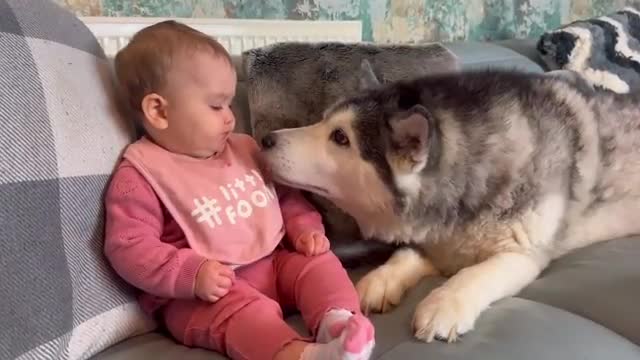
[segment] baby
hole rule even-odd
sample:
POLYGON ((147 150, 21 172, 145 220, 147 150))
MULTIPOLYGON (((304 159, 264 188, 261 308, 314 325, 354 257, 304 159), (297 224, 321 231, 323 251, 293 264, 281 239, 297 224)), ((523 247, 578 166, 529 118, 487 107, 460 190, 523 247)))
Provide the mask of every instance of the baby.
POLYGON ((176 340, 188 346, 215 350, 234 359, 369 359, 374 344, 374 327, 360 311, 357 293, 338 259, 330 251, 320 216, 297 190, 275 187, 259 169, 259 147, 250 136, 233 133, 235 119, 230 107, 236 88, 236 76, 230 56, 218 42, 202 33, 174 21, 165 21, 141 30, 115 58, 115 68, 120 88, 131 110, 138 115, 146 135, 127 147, 111 181, 105 197, 106 221, 105 254, 119 275, 141 291, 140 302, 143 309, 159 320, 176 340), (299 336, 283 319, 282 308, 295 308, 300 312, 314 339, 299 336))

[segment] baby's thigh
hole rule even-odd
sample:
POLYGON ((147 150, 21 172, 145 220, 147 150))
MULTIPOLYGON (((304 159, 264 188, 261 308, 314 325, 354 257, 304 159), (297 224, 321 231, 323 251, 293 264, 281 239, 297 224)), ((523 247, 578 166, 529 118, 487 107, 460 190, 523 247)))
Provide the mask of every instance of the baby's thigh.
POLYGON ((294 303, 299 306, 303 299, 309 297, 315 297, 322 294, 345 293, 350 295, 355 294, 355 289, 346 271, 337 257, 331 251, 315 256, 309 256, 286 250, 280 250, 275 257, 275 269, 277 280, 277 287, 281 302, 287 305, 294 303))
POLYGON ((226 352, 224 340, 229 321, 234 315, 249 304, 258 302, 267 307, 279 307, 277 303, 255 289, 244 280, 237 278, 236 282, 227 295, 216 302, 212 303, 197 299, 174 299, 165 308, 163 312, 163 318, 166 328, 177 341, 187 346, 194 347, 200 347, 218 351, 224 353, 226 352))
POLYGON ((273 261, 274 261, 273 256, 269 256, 250 264, 237 269, 236 270, 236 278, 243 280, 252 287, 261 293, 277 301, 278 297, 276 289, 276 278, 273 261))

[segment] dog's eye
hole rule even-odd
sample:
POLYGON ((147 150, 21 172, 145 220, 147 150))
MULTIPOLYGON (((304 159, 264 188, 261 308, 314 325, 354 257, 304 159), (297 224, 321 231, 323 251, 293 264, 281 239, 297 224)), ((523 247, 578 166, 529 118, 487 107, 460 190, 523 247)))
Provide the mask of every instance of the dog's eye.
POLYGON ((330 136, 331 141, 332 141, 341 146, 349 146, 350 142, 349 143, 349 139, 345 133, 342 129, 337 129, 333 130, 330 136))

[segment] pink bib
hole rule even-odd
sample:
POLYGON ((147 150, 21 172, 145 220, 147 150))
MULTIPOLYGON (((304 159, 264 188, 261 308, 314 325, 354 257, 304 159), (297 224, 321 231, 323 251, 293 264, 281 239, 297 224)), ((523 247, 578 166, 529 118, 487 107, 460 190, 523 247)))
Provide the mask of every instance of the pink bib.
POLYGON ((270 254, 280 242, 285 232, 280 206, 272 183, 266 183, 260 174, 256 158, 259 150, 252 137, 241 134, 231 134, 226 148, 218 158, 200 159, 169 152, 145 137, 128 146, 124 155, 148 181, 160 199, 182 229, 191 248, 204 257, 231 265, 244 265, 255 261, 270 254))

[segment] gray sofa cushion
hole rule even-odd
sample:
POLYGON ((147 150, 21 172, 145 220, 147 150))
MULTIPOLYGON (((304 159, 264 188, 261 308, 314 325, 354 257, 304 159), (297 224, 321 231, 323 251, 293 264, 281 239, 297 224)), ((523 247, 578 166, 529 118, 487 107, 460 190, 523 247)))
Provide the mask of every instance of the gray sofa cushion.
MULTIPOLYGON (((375 352, 382 359, 472 359, 476 360, 529 359, 639 359, 640 355, 640 310, 638 303, 640 292, 640 236, 609 241, 583 248, 557 260, 535 281, 514 297, 497 302, 479 318, 475 330, 465 335, 460 343, 451 345, 440 343, 424 345, 413 340, 409 325, 416 305, 431 290, 442 283, 446 279, 436 278, 427 279, 411 292, 400 307, 387 314, 373 316, 378 344, 375 352)), ((364 268, 351 272, 354 282, 365 274, 368 269, 364 268)))
MULTIPOLYGON (((397 308, 386 314, 375 314, 371 316, 376 328, 376 346, 373 359, 398 360, 421 360, 425 359, 452 360, 555 360, 559 359, 626 360, 640 359, 640 349, 638 340, 640 317, 638 309, 640 266, 640 237, 616 240, 584 248, 557 261, 535 282, 517 296, 496 302, 478 320, 475 330, 463 336, 460 342, 452 344, 436 342, 427 344, 414 340, 410 325, 415 306, 431 290, 443 282, 443 278, 427 279, 411 291, 397 308)), ((96 358, 100 360, 131 360, 140 358, 193 360, 200 359, 225 359, 220 356, 201 350, 193 350, 176 344, 168 338, 155 334, 127 341, 114 347, 96 358)), ((368 269, 363 267, 350 272, 354 281, 364 275, 368 269)), ((303 328, 299 316, 293 316, 288 319, 300 332, 303 328)))
POLYGON ((535 48, 535 44, 528 40, 519 40, 504 41, 492 43, 485 42, 463 41, 446 44, 446 47, 454 53, 459 60, 461 68, 468 70, 474 70, 491 68, 512 69, 540 73, 544 71, 542 64, 542 60, 538 57, 535 48))
POLYGON ((578 250, 556 261, 532 284, 519 295, 524 298, 544 303, 580 316, 602 325, 640 345, 640 237, 634 237, 601 244, 578 250))
MULTIPOLYGON (((474 332, 467 335, 459 342, 454 344, 437 343, 425 344, 414 340, 407 326, 410 322, 413 307, 425 292, 421 289, 414 292, 408 301, 389 315, 373 316, 376 332, 377 344, 372 359, 397 360, 420 360, 427 359, 450 360, 554 360, 558 359, 623 360, 639 359, 640 355, 640 348, 612 332, 585 319, 546 305, 517 298, 506 299, 489 310, 483 315, 477 328, 474 332)), ((221 360, 227 358, 202 349, 191 349, 177 344, 170 339, 159 334, 151 334, 138 337, 116 345, 93 359, 96 360, 131 360, 147 358, 158 360, 180 359, 185 360, 221 360)))
POLYGON ((88 357, 125 338, 151 329, 152 325, 142 314, 128 289, 111 271, 103 256, 102 192, 121 149, 130 139, 130 131, 115 110, 108 66, 102 51, 93 35, 77 18, 50 1, 34 0, 0 0, 0 302, 0 359, 75 359, 88 357))
MULTIPOLYGON (((453 53, 440 44, 414 45, 378 45, 363 43, 352 44, 332 43, 306 43, 286 42, 247 51, 243 55, 252 133, 259 140, 270 131, 286 127, 295 127, 309 125, 320 120, 327 107, 340 98, 355 94, 359 89, 362 60, 367 58, 380 82, 389 82, 424 75, 458 70, 458 61, 453 53)), ((363 260, 371 261, 387 256, 390 247, 376 244, 366 248, 359 245, 360 233, 355 221, 328 201, 312 194, 311 199, 322 214, 333 249, 346 266, 354 266, 363 260)))
MULTIPOLYGON (((425 344, 410 339, 407 329, 401 338, 398 334, 403 330, 392 327, 388 330, 379 330, 379 336, 384 342, 376 349, 377 359, 392 360, 400 359, 407 360, 439 359, 454 360, 530 360, 583 359, 602 360, 609 359, 624 360, 639 359, 640 349, 625 339, 617 336, 606 328, 596 325, 585 319, 546 305, 517 298, 511 298, 500 302, 483 314, 475 331, 464 336, 460 343, 448 344, 440 342, 425 344), (387 343, 388 339, 395 337, 399 340, 395 346, 387 343)), ((410 318, 411 312, 407 312, 403 317, 405 327, 410 318)), ((375 321, 379 329, 386 329, 380 327, 382 321, 375 321)))

